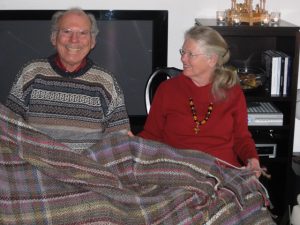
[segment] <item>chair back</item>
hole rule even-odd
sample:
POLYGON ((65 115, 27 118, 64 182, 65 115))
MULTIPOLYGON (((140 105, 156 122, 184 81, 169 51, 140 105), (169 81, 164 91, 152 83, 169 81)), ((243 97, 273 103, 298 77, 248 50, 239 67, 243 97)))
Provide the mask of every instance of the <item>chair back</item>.
POLYGON ((149 113, 152 101, 155 93, 159 85, 164 81, 179 74, 179 73, 183 71, 179 69, 174 67, 162 67, 164 68, 159 68, 154 71, 150 76, 147 81, 145 91, 145 99, 147 114, 149 113))

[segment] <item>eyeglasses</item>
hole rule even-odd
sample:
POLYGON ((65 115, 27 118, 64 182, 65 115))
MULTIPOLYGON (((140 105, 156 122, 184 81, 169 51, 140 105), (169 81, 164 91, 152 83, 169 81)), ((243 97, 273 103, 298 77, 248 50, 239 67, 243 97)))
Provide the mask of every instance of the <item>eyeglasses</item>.
POLYGON ((187 55, 187 57, 191 59, 196 57, 200 55, 205 55, 207 54, 199 53, 193 53, 188 51, 182 50, 184 49, 179 49, 180 55, 182 56, 187 55))
POLYGON ((65 37, 71 37, 75 34, 80 38, 86 38, 92 33, 88 30, 80 30, 76 31, 68 28, 63 28, 65 29, 60 29, 58 30, 59 34, 65 37))

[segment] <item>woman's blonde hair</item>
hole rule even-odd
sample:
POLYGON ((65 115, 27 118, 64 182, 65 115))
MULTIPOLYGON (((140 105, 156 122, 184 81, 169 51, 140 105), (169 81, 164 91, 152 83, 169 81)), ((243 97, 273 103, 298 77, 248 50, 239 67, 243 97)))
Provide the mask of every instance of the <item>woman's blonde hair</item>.
POLYGON ((230 53, 228 45, 222 36, 215 30, 209 27, 196 25, 186 31, 185 35, 185 39, 191 39, 197 42, 205 54, 209 56, 214 54, 218 56, 218 58, 215 69, 212 82, 212 93, 216 100, 222 100, 226 98, 226 91, 230 88, 239 83, 239 79, 237 75, 236 71, 224 66, 228 62, 230 57, 230 53))

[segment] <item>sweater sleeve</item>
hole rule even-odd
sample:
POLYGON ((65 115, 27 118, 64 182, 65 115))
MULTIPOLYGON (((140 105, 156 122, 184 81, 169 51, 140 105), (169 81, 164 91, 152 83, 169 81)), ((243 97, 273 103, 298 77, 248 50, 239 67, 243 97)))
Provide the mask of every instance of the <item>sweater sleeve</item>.
POLYGON ((160 84, 157 90, 153 99, 149 113, 147 117, 146 123, 145 123, 143 131, 142 131, 137 135, 143 138, 150 139, 156 141, 163 142, 164 122, 165 124, 166 119, 163 108, 164 106, 164 97, 165 89, 164 91, 165 86, 164 83, 160 84))
POLYGON ((241 88, 237 88, 236 90, 237 90, 235 97, 236 97, 235 101, 236 109, 235 107, 234 124, 233 130, 234 134, 234 145, 233 149, 239 158, 244 164, 245 165, 247 165, 247 160, 251 158, 257 158, 258 160, 258 155, 256 149, 254 141, 251 134, 248 129, 248 120, 247 107, 245 97, 241 88))
POLYGON ((107 133, 118 131, 126 132, 130 130, 129 120, 125 104, 124 95, 122 90, 115 78, 112 78, 113 82, 112 86, 114 90, 111 90, 111 94, 112 98, 109 107, 108 106, 109 109, 106 114, 107 124, 105 131, 107 133))
MULTIPOLYGON (((24 93, 24 85, 26 85, 25 82, 24 76, 26 76, 26 67, 25 69, 21 69, 21 70, 18 74, 14 83, 13 84, 11 89, 6 100, 6 105, 10 110, 23 117, 21 118, 26 119, 26 113, 28 109, 28 107, 26 103, 26 93, 24 93)), ((27 96, 29 91, 29 89, 27 92, 27 96)))

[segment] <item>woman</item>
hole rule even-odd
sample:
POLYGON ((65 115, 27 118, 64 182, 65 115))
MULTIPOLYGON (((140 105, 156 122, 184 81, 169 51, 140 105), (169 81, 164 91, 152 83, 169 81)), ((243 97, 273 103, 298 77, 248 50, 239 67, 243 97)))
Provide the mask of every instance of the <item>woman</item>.
POLYGON ((248 129, 247 120, 247 110, 245 98, 236 73, 223 66, 228 62, 230 55, 228 45, 219 33, 211 28, 200 26, 194 26, 185 33, 184 42, 180 52, 183 65, 183 71, 180 75, 166 81, 160 85, 155 95, 144 129, 139 135, 144 138, 162 142, 181 149, 194 149, 202 151, 212 155, 234 166, 246 166, 254 170, 257 176, 260 176, 260 166, 256 149, 255 144, 248 129))

